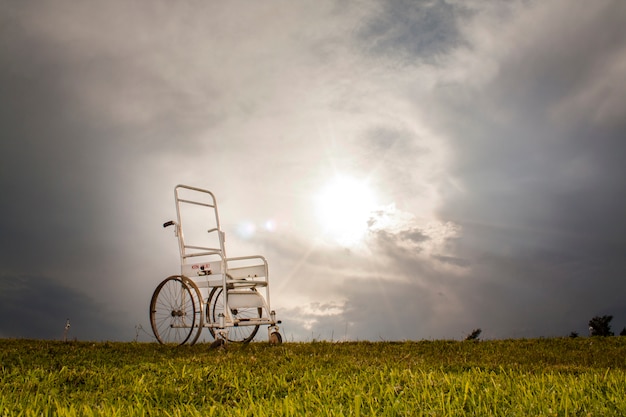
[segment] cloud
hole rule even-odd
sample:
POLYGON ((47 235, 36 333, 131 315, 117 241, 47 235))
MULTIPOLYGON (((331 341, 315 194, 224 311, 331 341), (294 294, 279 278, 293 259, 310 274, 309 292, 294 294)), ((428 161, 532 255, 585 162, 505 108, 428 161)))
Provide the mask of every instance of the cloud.
MULTIPOLYGON (((511 40, 519 40, 514 53, 503 54, 498 64, 499 70, 484 87, 479 98, 485 106, 463 108, 468 112, 463 125, 458 127, 451 118, 448 126, 459 131, 450 135, 458 156, 458 163, 450 169, 468 192, 458 197, 469 204, 447 204, 447 210, 462 206, 463 213, 453 215, 540 229, 550 228, 556 233, 593 234, 598 230, 604 237, 608 232, 599 218, 615 218, 613 199, 624 186, 618 173, 619 162, 604 151, 610 149, 614 152, 623 147, 617 143, 621 130, 598 127, 594 114, 569 113, 570 120, 566 124, 562 117, 554 119, 564 106, 573 105, 572 97, 602 81, 604 77, 595 76, 604 63, 613 62, 623 55, 623 45, 616 41, 619 27, 610 16, 623 14, 623 7, 616 3, 601 3, 585 11, 556 2, 532 7, 511 20, 499 43, 490 42, 484 53, 489 55, 504 48, 511 40), (525 29, 531 20, 540 28, 529 34, 525 29), (569 18, 548 25, 563 13, 569 18), (485 110, 497 109, 494 114, 485 110), (565 21, 578 23, 564 25, 565 21)), ((589 103, 590 107, 601 108, 603 103, 589 103)), ((479 43, 476 48, 480 51, 485 45, 479 43)))
MULTIPOLYGON (((586 319, 597 312, 617 308, 621 266, 609 261, 622 240, 621 213, 624 175, 619 160, 623 124, 619 118, 600 118, 594 110, 608 107, 602 101, 611 102, 611 114, 624 114, 613 94, 599 94, 604 85, 618 85, 624 53, 615 16, 625 15, 621 4, 605 1, 586 11, 557 2, 544 5, 515 3, 508 7, 481 7, 455 21, 464 41, 450 46, 437 62, 414 68, 404 59, 410 48, 402 48, 402 37, 396 35, 397 48, 388 50, 385 59, 401 59, 404 77, 397 85, 408 85, 406 74, 425 78, 432 89, 416 89, 414 118, 428 121, 422 132, 438 132, 426 146, 415 147, 420 142, 413 126, 398 128, 375 127, 362 136, 367 158, 385 162, 372 165, 377 175, 390 174, 384 183, 406 194, 399 202, 414 213, 428 214, 405 193, 418 184, 420 169, 409 169, 436 151, 438 163, 425 184, 431 187, 436 217, 459 228, 454 240, 444 239, 446 252, 426 251, 424 245, 433 243, 421 227, 390 231, 388 224, 375 233, 370 247, 373 256, 385 257, 384 268, 406 278, 404 292, 387 289, 398 304, 406 303, 410 294, 428 294, 425 310, 397 318, 389 307, 381 316, 408 324, 421 317, 438 317, 430 326, 423 323, 418 335, 437 334, 437 324, 450 330, 489 325, 488 337, 566 334, 569 328, 584 334, 586 319), (589 99, 588 112, 581 111, 581 98, 589 99), (430 145, 435 137, 446 142, 445 146, 430 145), (531 23, 540 29, 527 32, 531 23), (449 307, 444 309, 434 299, 449 307)), ((361 288, 350 291, 346 306, 357 303, 357 310, 372 312, 379 308, 375 292, 361 288)), ((381 318, 372 328, 386 328, 381 318)), ((346 311, 335 318, 345 321, 346 311)))
POLYGON ((393 60, 434 62, 440 57, 448 53, 463 41, 458 30, 457 19, 470 11, 466 8, 447 2, 434 1, 414 2, 400 0, 377 3, 377 9, 360 29, 357 34, 363 43, 369 45, 366 51, 378 60, 382 56, 393 60))
POLYGON ((106 300, 96 300, 69 287, 58 283, 46 276, 24 275, 14 276, 2 274, 0 280, 0 336, 15 338, 75 339, 86 340, 118 340, 129 335, 128 331, 120 332, 120 324, 123 318, 120 314, 106 308, 106 300), (65 326, 68 319, 70 320, 70 328, 66 333, 65 326))
MULTIPOLYGON (((176 241, 160 225, 174 216, 172 188, 180 182, 211 189, 217 194, 230 254, 263 253, 270 259, 274 305, 307 331, 290 330, 299 337, 377 338, 461 337, 480 326, 485 337, 559 335, 584 328, 590 316, 604 312, 619 317, 623 270, 624 122, 624 5, 618 1, 599 1, 592 5, 553 0, 546 2, 361 2, 350 5, 327 1, 308 6, 290 2, 175 5, 164 2, 81 5, 60 1, 54 5, 2 4, 1 74, 0 184, 5 196, 0 206, 3 277, 22 277, 31 289, 39 282, 63 300, 72 300, 87 310, 88 300, 104 300, 106 307, 91 309, 106 329, 109 309, 127 317, 117 330, 147 321, 147 304, 158 281, 178 271, 176 241), (354 247, 338 247, 322 239, 312 208, 316 193, 338 173, 368 181, 382 205, 371 215, 368 238, 354 247)), ((27 295, 25 291, 11 290, 11 301, 27 295)))

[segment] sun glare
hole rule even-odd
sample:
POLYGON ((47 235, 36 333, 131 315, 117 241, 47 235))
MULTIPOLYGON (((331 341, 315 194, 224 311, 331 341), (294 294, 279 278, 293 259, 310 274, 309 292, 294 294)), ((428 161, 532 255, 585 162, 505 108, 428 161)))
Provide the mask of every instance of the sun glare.
POLYGON ((368 222, 376 203, 374 194, 366 182, 360 181, 353 178, 340 176, 334 179, 317 194, 315 203, 317 216, 325 235, 329 236, 342 245, 352 245, 362 240, 368 228, 368 222))

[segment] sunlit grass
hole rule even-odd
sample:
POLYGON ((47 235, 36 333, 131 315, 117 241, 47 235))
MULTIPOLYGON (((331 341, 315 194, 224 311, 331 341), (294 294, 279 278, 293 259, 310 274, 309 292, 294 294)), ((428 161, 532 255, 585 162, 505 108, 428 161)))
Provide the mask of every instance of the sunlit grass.
POLYGON ((211 350, 204 344, 177 348, 148 343, 103 343, 0 340, 0 416, 40 416, 159 415, 182 416, 403 416, 589 416, 626 415, 626 337, 584 339, 551 339, 469 342, 442 341, 357 343, 289 343, 274 347, 261 343, 231 346, 225 351, 211 350))

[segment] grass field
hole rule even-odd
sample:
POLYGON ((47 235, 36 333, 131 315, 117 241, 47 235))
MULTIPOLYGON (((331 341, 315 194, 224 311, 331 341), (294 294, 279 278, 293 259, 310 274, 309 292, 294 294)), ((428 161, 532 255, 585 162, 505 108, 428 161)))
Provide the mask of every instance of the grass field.
POLYGON ((232 345, 226 350, 210 350, 208 345, 172 347, 149 343, 104 343, 19 340, 0 340, 0 416, 153 416, 536 416, 626 416, 626 337, 605 338, 546 339, 467 342, 446 341, 325 343, 288 343, 273 347, 266 344, 232 345))

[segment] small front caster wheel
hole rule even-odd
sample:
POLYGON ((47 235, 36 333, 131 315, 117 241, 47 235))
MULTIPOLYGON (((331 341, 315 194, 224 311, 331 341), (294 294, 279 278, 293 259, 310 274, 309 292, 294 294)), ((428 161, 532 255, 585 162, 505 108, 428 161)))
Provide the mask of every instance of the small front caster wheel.
POLYGON ((269 337, 269 343, 272 345, 278 345, 282 343, 282 337, 280 333, 278 332, 272 332, 269 337))

